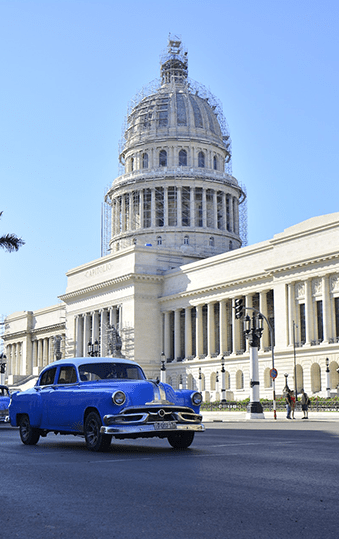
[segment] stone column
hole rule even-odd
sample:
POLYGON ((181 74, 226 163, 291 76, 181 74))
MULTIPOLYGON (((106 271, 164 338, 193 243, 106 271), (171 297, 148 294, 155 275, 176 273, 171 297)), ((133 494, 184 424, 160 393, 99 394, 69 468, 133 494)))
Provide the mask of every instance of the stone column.
POLYGON ((227 193, 223 192, 222 197, 222 203, 223 221, 223 228, 226 232, 227 228, 227 220, 226 203, 226 194, 227 193))
POLYGON ((214 307, 214 303, 209 302, 207 305, 207 354, 210 358, 214 353, 215 355, 215 330, 214 307))
POLYGON ((155 228, 156 224, 156 215, 155 206, 156 208, 155 199, 155 190, 153 187, 151 190, 151 228, 155 228))
POLYGON ((227 332, 227 327, 226 304, 226 299, 224 299, 219 302, 219 319, 220 351, 220 355, 222 356, 228 351, 227 332))
POLYGON ((38 342, 35 338, 35 340, 33 340, 33 368, 36 367, 38 367, 38 342))
POLYGON ((170 358, 172 354, 171 353, 170 331, 170 313, 171 312, 167 311, 164 314, 164 351, 166 358, 170 358))
MULTIPOLYGON (((267 292, 265 291, 259 293, 259 310, 267 319, 267 292)), ((264 351, 269 345, 269 329, 267 324, 265 320, 264 321, 264 329, 261 340, 261 347, 264 351)))
POLYGON ((191 307, 186 307, 185 310, 185 358, 187 358, 192 355, 192 326, 191 311, 191 307))
POLYGON ((305 314, 306 336, 306 345, 310 345, 312 340, 314 339, 314 318, 313 311, 312 298, 311 279, 306 279, 305 282, 305 314))
POLYGON ((191 187, 190 190, 190 227, 195 227, 195 191, 194 187, 191 187))
POLYGON ((83 351, 84 357, 88 357, 88 344, 90 340, 91 336, 90 335, 90 315, 86 313, 86 314, 83 315, 84 320, 83 323, 84 327, 83 338, 83 351))
POLYGON ((180 356, 181 358, 181 344, 180 317, 181 309, 176 309, 174 312, 174 332, 175 330, 174 346, 175 350, 174 351, 174 359, 177 360, 180 356))
POLYGON ((202 205, 203 223, 203 228, 206 229, 207 225, 207 220, 206 201, 206 190, 204 187, 202 190, 202 205))
POLYGON ((290 283, 287 285, 288 289, 288 343, 289 347, 294 345, 293 336, 293 322, 298 325, 297 313, 296 313, 295 290, 295 283, 290 283))
POLYGON ((235 299, 237 298, 233 298, 232 301, 232 318, 233 346, 233 354, 236 354, 237 350, 241 349, 240 348, 240 328, 241 320, 236 319, 235 316, 235 299))
POLYGON ((203 353, 203 320, 202 305, 197 305, 196 308, 196 356, 199 358, 203 353))
POLYGON ((81 318, 78 314, 75 318, 75 355, 76 357, 80 357, 82 356, 81 351, 82 353, 83 337, 83 333, 81 330, 81 318))
POLYGON ((230 194, 229 201, 229 218, 230 228, 230 232, 234 232, 234 223, 233 206, 233 198, 230 194))
POLYGON ((330 276, 326 275, 322 277, 322 290, 323 312, 323 339, 324 343, 328 344, 329 340, 332 336, 331 331, 331 313, 330 311, 331 303, 329 285, 329 277, 330 276))
POLYGON ((181 186, 178 186, 177 189, 177 226, 180 227, 182 226, 182 190, 181 186))
POLYGON ((218 215, 217 198, 217 192, 215 189, 213 192, 213 202, 214 220, 214 228, 217 229, 218 229, 218 215))
POLYGON ((100 356, 105 357, 107 354, 107 326, 106 322, 107 318, 106 312, 107 313, 106 309, 100 309, 99 314, 100 312, 100 325, 101 329, 100 338, 100 356))
POLYGON ((168 185, 164 186, 164 227, 167 227, 168 225, 168 185))
POLYGON ((54 339, 55 338, 51 337, 47 340, 49 341, 48 344, 49 355, 48 356, 48 364, 52 363, 55 360, 54 355, 54 339))
POLYGON ((43 343, 42 339, 38 339, 38 365, 39 369, 42 367, 43 363, 43 343))

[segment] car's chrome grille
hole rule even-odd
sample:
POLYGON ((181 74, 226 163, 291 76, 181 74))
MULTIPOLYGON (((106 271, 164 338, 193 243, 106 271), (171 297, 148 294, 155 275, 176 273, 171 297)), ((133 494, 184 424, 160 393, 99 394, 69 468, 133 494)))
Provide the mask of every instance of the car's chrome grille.
POLYGON ((136 423, 144 423, 151 424, 160 422, 192 423, 200 423, 202 419, 200 415, 195 413, 192 409, 186 407, 162 406, 143 406, 139 407, 127 408, 117 415, 108 415, 104 417, 105 424, 110 424, 121 423, 125 424, 136 423))

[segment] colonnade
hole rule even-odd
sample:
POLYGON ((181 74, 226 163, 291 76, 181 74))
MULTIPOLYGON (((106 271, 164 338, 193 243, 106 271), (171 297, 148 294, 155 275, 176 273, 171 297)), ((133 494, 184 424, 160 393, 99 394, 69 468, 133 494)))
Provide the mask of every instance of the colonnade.
POLYGON ((152 187, 131 191, 115 197, 112 201, 112 237, 128 231, 146 228, 168 227, 172 226, 222 230, 239 235, 239 210, 237 197, 220 190, 208 189, 204 187, 176 186, 166 185, 162 187, 152 187))
POLYGON ((99 347, 98 355, 104 357, 111 354, 110 347, 110 331, 113 326, 118 332, 119 330, 121 318, 121 305, 116 305, 80 314, 75 317, 75 341, 76 345, 75 352, 76 357, 88 357, 88 342, 94 343, 97 342, 99 347))
POLYGON ((332 291, 337 288, 333 283, 338 284, 338 276, 333 276, 329 274, 321 277, 307 279, 303 281, 294 282, 287 284, 288 306, 287 318, 288 324, 288 344, 293 345, 296 340, 297 345, 315 345, 323 342, 327 344, 337 340, 339 333, 339 292, 336 298, 332 291))
MULTIPOLYGON (((208 357, 212 358, 217 356, 240 355, 248 350, 248 344, 244 337, 243 322, 235 317, 235 298, 226 298, 218 300, 211 300, 210 302, 163 312, 163 350, 167 359, 178 360, 208 357)), ((264 291, 243 297, 245 307, 256 308, 269 319, 274 327, 274 314, 273 295, 272 291, 264 291)), ((263 332, 261 347, 265 350, 271 346, 269 329, 263 332)))
POLYGON ((65 334, 55 335, 39 337, 27 338, 23 341, 13 342, 6 345, 5 353, 7 360, 7 374, 12 375, 37 374, 42 368, 56 360, 55 340, 60 338, 60 346, 61 358, 65 356, 65 334))

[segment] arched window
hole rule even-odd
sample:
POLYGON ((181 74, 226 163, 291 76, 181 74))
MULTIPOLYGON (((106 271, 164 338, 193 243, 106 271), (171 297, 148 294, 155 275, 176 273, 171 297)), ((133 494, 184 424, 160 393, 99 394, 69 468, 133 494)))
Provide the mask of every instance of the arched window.
POLYGON ((132 171, 134 170, 134 158, 132 157, 130 161, 131 172, 132 171))
POLYGON ((216 373, 214 372, 212 372, 210 378, 210 387, 211 391, 215 391, 216 389, 216 373))
POLYGON ((166 167, 167 165, 167 152, 165 150, 161 150, 159 153, 159 166, 162 167, 166 167))
POLYGON ((162 245, 162 238, 163 237, 159 236, 157 238, 157 245, 162 245))
POLYGON ((184 245, 189 245, 189 236, 184 236, 184 245))
POLYGON ((194 379, 192 375, 193 374, 189 374, 187 378, 187 389, 193 390, 194 388, 194 379))
POLYGON ((339 374, 337 371, 338 367, 338 363, 334 361, 332 362, 331 362, 329 366, 330 372, 330 389, 335 390, 337 387, 339 383, 339 374))
POLYGON ((142 156, 142 165, 143 169, 149 168, 148 167, 148 154, 146 153, 145 152, 142 156))
POLYGON ((321 372, 320 367, 318 363, 313 363, 311 367, 311 388, 313 393, 316 393, 321 391, 321 372))
POLYGON ((231 239, 229 242, 229 249, 230 251, 233 250, 233 243, 231 239))
POLYGON ((303 368, 300 366, 302 365, 297 364, 296 367, 297 388, 297 390, 299 394, 301 390, 304 386, 303 373, 303 368))
POLYGON ((214 247, 215 242, 214 241, 214 237, 210 237, 209 240, 209 246, 214 247))
POLYGON ((227 371, 225 371, 225 388, 226 390, 230 390, 231 386, 230 379, 230 373, 227 371))
POLYGON ((187 166, 187 154, 186 150, 183 149, 179 151, 179 166, 187 166))
POLYGON ((218 163, 217 158, 218 157, 214 156, 213 161, 213 166, 214 170, 217 170, 218 167, 217 166, 218 163))
POLYGON ((270 368, 266 368, 264 372, 264 387, 267 388, 271 388, 272 386, 272 379, 270 375, 270 368))
POLYGON ((205 167, 205 155, 201 150, 198 155, 198 167, 203 168, 205 167))

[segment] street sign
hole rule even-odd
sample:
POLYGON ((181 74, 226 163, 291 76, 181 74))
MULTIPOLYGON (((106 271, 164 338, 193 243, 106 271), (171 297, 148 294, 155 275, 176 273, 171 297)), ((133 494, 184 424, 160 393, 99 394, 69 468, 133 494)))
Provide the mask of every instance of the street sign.
POLYGON ((273 379, 277 378, 278 372, 276 371, 278 370, 274 368, 270 370, 270 377, 273 379))

